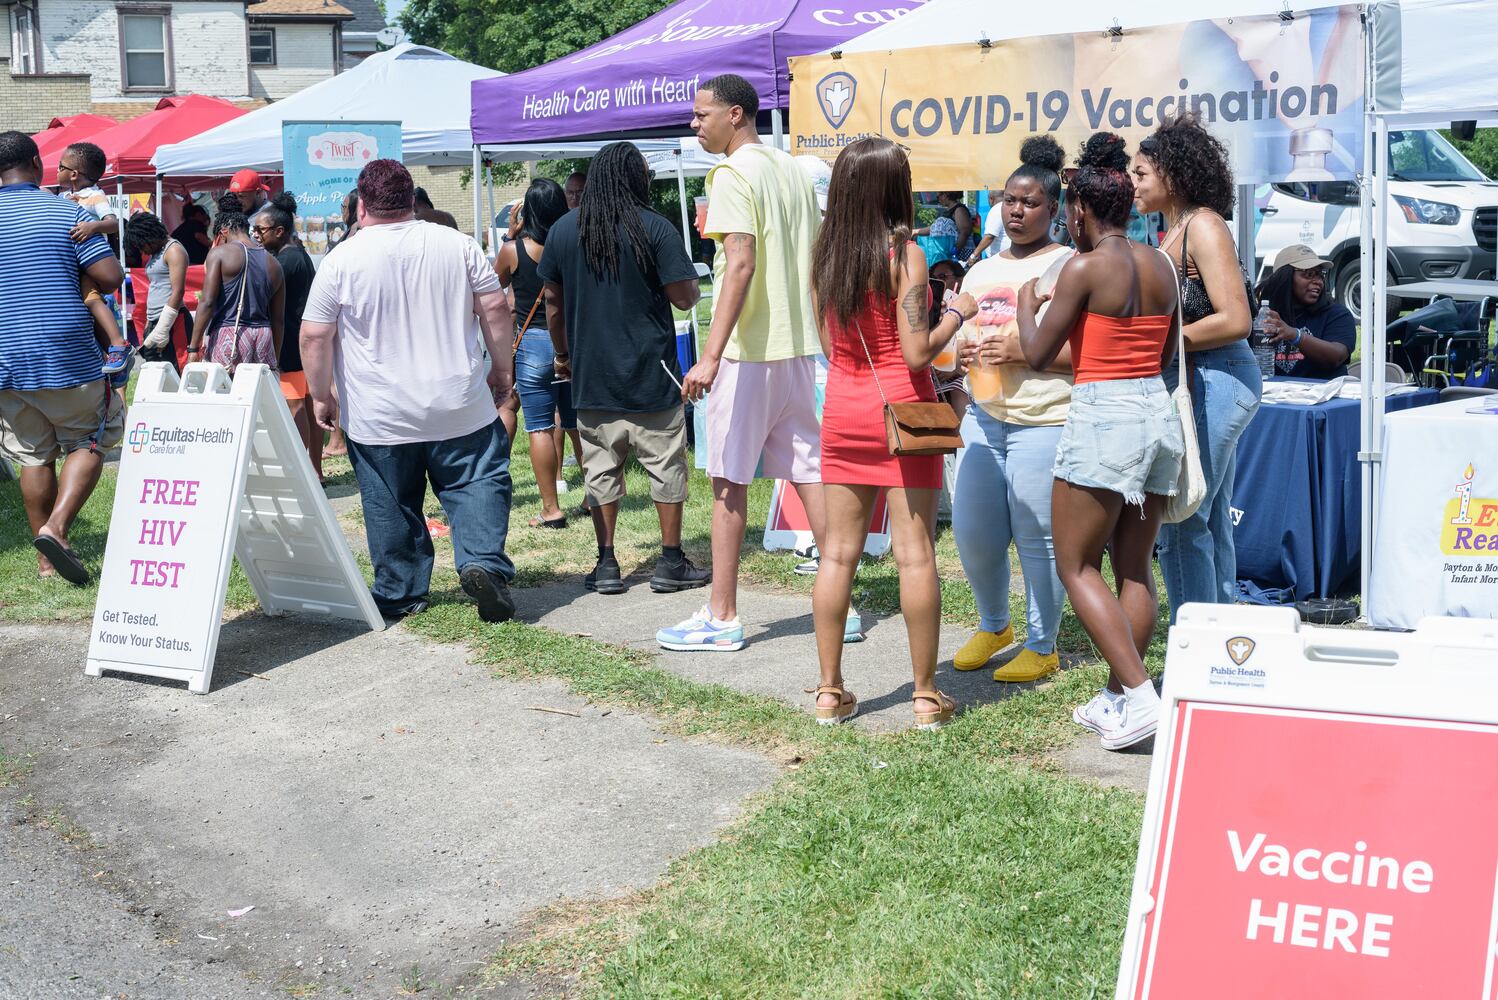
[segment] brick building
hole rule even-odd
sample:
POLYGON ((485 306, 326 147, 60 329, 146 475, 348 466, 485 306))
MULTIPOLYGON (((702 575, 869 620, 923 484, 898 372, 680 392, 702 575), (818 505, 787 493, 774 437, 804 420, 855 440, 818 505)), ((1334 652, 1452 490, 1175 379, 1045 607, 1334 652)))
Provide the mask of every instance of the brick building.
POLYGON ((125 119, 152 110, 162 96, 199 93, 253 106, 284 97, 332 75, 374 49, 373 37, 385 24, 372 0, 0 0, 0 128, 36 132, 53 118, 90 111, 125 119), (344 29, 357 24, 353 37, 356 54, 344 52, 344 29))

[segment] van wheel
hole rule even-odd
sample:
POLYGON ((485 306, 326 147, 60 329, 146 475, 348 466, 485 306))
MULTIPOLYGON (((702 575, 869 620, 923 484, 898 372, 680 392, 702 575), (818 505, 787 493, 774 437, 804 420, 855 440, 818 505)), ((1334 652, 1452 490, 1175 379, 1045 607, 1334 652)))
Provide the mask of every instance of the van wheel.
MULTIPOLYGON (((1362 281, 1359 258, 1354 257, 1338 269, 1334 282, 1334 298, 1347 308, 1358 323, 1362 323, 1362 301, 1364 285, 1362 281)), ((1391 321, 1397 318, 1402 311, 1403 300, 1390 296, 1387 302, 1387 318, 1391 321)))

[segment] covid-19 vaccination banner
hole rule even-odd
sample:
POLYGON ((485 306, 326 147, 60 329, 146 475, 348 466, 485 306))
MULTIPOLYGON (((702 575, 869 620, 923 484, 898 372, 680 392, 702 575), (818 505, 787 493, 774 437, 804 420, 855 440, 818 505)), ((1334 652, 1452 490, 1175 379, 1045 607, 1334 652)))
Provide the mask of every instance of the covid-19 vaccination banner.
POLYGON ((1193 111, 1229 146, 1238 183, 1352 179, 1361 168, 1365 73, 1358 9, 1349 5, 1296 13, 1290 18, 1256 16, 1072 35, 1058 35, 971 44, 792 58, 791 152, 834 160, 842 147, 863 136, 880 135, 908 146, 917 190, 961 189, 998 185, 1018 165, 1022 141, 1037 134, 1052 134, 1071 155, 1088 135, 1103 130, 1119 133, 1133 148, 1166 117, 1193 111))
POLYGON ((374 122, 327 121, 288 121, 283 124, 284 187, 296 197, 298 208, 296 223, 297 233, 309 254, 320 255, 341 238, 344 228, 342 205, 347 193, 355 188, 358 174, 373 159, 402 159, 402 130, 400 121, 374 122))

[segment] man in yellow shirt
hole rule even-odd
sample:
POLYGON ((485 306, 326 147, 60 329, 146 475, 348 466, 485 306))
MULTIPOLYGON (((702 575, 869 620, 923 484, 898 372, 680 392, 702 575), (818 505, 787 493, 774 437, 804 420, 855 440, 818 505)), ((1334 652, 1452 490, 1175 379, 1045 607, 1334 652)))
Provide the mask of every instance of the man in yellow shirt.
POLYGON ((743 632, 736 606, 739 555, 746 529, 747 490, 762 459, 764 476, 788 480, 798 491, 815 539, 822 535, 824 512, 820 475, 820 427, 816 409, 816 356, 821 349, 810 297, 812 247, 821 218, 810 175, 789 155, 762 143, 756 131, 759 94, 743 77, 727 74, 702 83, 694 102, 692 127, 705 151, 727 156, 707 177, 708 209, 705 236, 722 244, 715 263, 713 316, 703 356, 684 378, 683 397, 697 403, 708 393, 708 471, 714 490, 712 533, 713 581, 709 604, 691 619, 657 633, 658 642, 667 649, 731 651, 743 647, 743 632))

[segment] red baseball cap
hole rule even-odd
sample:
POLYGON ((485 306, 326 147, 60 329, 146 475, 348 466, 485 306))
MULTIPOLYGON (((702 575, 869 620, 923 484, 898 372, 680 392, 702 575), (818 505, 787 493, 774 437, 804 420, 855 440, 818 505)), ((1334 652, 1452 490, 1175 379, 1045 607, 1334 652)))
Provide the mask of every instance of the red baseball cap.
POLYGON ((258 190, 269 192, 269 188, 262 181, 258 172, 252 169, 243 169, 234 174, 227 189, 232 193, 241 193, 249 191, 258 190))

